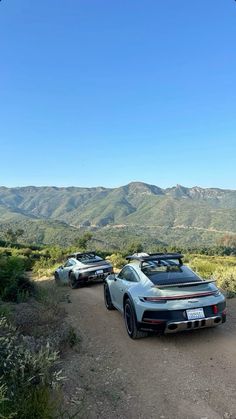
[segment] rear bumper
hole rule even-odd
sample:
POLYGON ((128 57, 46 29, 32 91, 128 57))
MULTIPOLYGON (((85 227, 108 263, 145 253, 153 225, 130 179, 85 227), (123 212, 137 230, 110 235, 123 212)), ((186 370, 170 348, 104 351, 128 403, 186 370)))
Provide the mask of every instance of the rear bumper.
POLYGON ((193 330, 203 328, 215 327, 225 322, 226 320, 226 315, 225 302, 218 304, 218 313, 216 314, 213 313, 212 306, 204 307, 205 317, 201 319, 189 320, 187 319, 186 310, 170 311, 169 312, 163 311, 145 311, 143 315, 142 320, 138 325, 139 329, 145 331, 149 331, 165 333, 174 333, 183 331, 188 330, 193 330))
POLYGON ((167 322, 164 331, 164 333, 174 333, 183 331, 188 330, 193 330, 197 329, 204 328, 214 327, 223 323, 227 320, 225 315, 220 315, 212 317, 196 320, 176 322, 167 322))
POLYGON ((111 274, 111 272, 105 272, 101 274, 97 274, 89 272, 85 272, 87 273, 81 273, 78 278, 78 283, 84 283, 90 281, 95 281, 104 280, 107 276, 111 274))

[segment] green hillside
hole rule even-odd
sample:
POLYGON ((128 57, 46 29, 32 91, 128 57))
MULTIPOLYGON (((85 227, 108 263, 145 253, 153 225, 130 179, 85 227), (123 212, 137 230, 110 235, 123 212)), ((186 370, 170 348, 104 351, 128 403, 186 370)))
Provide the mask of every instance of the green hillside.
POLYGON ((156 239, 164 243, 189 243, 196 241, 201 244, 213 244, 222 235, 226 233, 236 233, 236 191, 213 188, 206 189, 198 187, 188 188, 178 185, 171 188, 163 189, 156 186, 138 182, 134 182, 118 188, 105 188, 101 187, 89 188, 70 187, 66 188, 50 187, 36 187, 32 186, 15 188, 0 187, 0 226, 2 233, 7 228, 16 226, 24 229, 30 242, 50 243, 54 242, 70 244, 71 240, 79 234, 80 229, 87 228, 94 229, 94 236, 107 238, 107 231, 109 231, 110 237, 115 235, 115 231, 119 231, 119 235, 124 237, 128 234, 147 236, 151 238, 154 234, 156 239))

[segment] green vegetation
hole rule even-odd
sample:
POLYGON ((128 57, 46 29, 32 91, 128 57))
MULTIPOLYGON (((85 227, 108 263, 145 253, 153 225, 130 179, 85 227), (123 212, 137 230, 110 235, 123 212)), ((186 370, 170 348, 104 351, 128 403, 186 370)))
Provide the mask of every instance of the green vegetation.
POLYGON ((52 351, 49 347, 42 348, 38 352, 34 352, 29 349, 14 327, 2 316, 0 319, 0 407, 0 417, 10 418, 11 417, 17 417, 17 419, 48 419, 53 417, 55 407, 52 402, 51 397, 50 388, 55 388, 61 379, 61 374, 54 370, 55 362, 58 357, 57 353, 52 351))
POLYGON ((26 301, 34 292, 34 285, 27 277, 24 272, 26 268, 29 264, 27 257, 22 255, 20 256, 6 255, 2 254, 0 257, 0 296, 3 301, 7 301, 20 302, 26 301))
MULTIPOLYGON (((96 250, 92 244, 97 244, 97 252, 103 257, 107 257, 112 263, 116 269, 120 269, 126 262, 125 256, 130 253, 144 251, 152 252, 163 251, 181 251, 185 256, 185 262, 204 278, 214 277, 217 281, 217 285, 223 289, 228 297, 236 296, 236 257, 234 237, 227 236, 215 247, 203 247, 193 250, 188 248, 169 247, 149 236, 149 240, 140 242, 140 237, 136 234, 131 235, 129 230, 125 230, 125 236, 120 238, 118 250, 109 252, 103 249, 102 242, 84 230, 82 234, 77 233, 76 244, 70 247, 50 246, 26 246, 19 244, 7 246, 7 242, 2 241, 0 249, 0 419, 16 418, 23 419, 53 419, 56 412, 61 412, 59 387, 61 375, 58 371, 57 364, 60 347, 68 347, 72 348, 80 342, 74 328, 64 324, 65 315, 58 302, 65 301, 62 288, 56 288, 52 286, 36 286, 30 279, 29 271, 38 276, 50 276, 55 268, 66 260, 67 255, 79 250, 85 250, 88 246, 96 250), (52 396, 56 402, 52 403, 52 396)), ((66 412, 56 417, 66 417, 66 412)))
POLYGON ((107 257, 107 258, 112 264, 116 269, 121 269, 127 262, 127 261, 120 253, 116 253, 107 257))
MULTIPOLYGON (((197 246, 214 246, 216 242, 227 247, 235 248, 236 226, 235 210, 236 206, 236 191, 222 190, 216 188, 206 189, 196 187, 192 188, 186 188, 180 185, 172 188, 165 189, 139 182, 135 182, 118 188, 62 188, 48 187, 0 188, 0 227, 2 240, 25 243, 55 244, 65 246, 71 246, 84 232, 90 230, 94 237, 89 244, 96 244, 108 251, 118 251, 124 248, 123 243, 126 236, 132 237, 137 236, 138 241, 142 236, 142 243, 167 246, 171 244, 183 247, 191 247, 193 242, 197 246), (234 246, 231 239, 222 243, 222 238, 227 234, 233 237, 234 246)), ((83 247, 83 242, 76 241, 79 247, 83 247)))
POLYGON ((218 286, 226 293, 227 297, 233 297, 236 293, 236 257, 209 256, 203 255, 189 255, 187 256, 190 267, 198 273, 202 277, 206 279, 208 278, 212 278, 216 279, 218 286))
POLYGON ((0 248, 0 419, 7 419, 13 418, 22 419, 50 419, 70 417, 68 412, 62 413, 62 401, 60 383, 63 378, 57 365, 61 348, 75 346, 80 341, 74 330, 65 320, 65 313, 58 303, 62 300, 63 296, 59 289, 45 285, 37 286, 29 278, 25 271, 33 266, 38 256, 60 258, 60 249, 52 248, 38 250, 30 249, 16 249, 11 246, 10 248, 0 248))

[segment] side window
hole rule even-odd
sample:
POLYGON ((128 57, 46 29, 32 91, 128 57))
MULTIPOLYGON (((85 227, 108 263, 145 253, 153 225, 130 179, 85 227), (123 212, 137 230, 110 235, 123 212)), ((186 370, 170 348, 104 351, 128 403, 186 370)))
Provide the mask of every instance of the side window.
POLYGON ((72 260, 68 260, 65 264, 64 266, 67 267, 73 266, 72 262, 70 261, 72 260))
POLYGON ((130 282, 138 282, 138 277, 136 273, 134 272, 132 268, 126 267, 120 272, 121 273, 117 276, 120 278, 130 282))
POLYGON ((76 265, 76 261, 72 259, 69 261, 71 262, 71 266, 72 266, 76 265))
POLYGON ((125 278, 126 274, 125 272, 127 271, 127 267, 124 267, 120 272, 118 275, 119 278, 122 279, 127 279, 125 278))

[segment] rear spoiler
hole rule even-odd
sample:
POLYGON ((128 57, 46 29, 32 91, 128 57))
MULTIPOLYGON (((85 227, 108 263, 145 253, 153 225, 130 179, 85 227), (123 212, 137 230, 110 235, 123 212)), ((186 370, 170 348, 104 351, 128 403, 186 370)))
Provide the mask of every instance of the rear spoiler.
POLYGON ((177 283, 165 284, 153 285, 153 287, 158 288, 164 288, 177 287, 181 288, 183 287, 187 287, 194 286, 203 285, 216 282, 216 280, 212 279, 211 280, 201 281, 191 282, 177 283))

